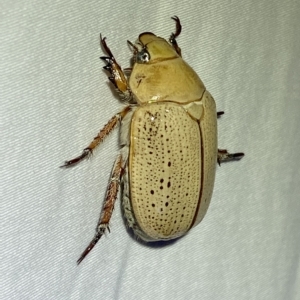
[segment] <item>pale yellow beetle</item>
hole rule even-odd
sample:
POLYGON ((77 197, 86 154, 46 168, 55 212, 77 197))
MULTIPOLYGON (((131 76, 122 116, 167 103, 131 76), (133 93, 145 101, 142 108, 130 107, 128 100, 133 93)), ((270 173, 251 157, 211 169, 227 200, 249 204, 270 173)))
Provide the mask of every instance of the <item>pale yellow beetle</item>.
POLYGON ((109 78, 128 105, 108 122, 81 155, 65 163, 62 167, 69 167, 89 156, 92 152, 121 121, 120 153, 115 162, 102 211, 99 219, 94 238, 78 260, 78 264, 82 261, 109 227, 109 223, 121 181, 124 185, 123 198, 123 208, 128 225, 138 237, 145 241, 172 240, 185 234, 202 220, 208 208, 212 194, 217 163, 243 158, 243 153, 230 154, 225 150, 217 150, 217 115, 215 102, 196 73, 181 57, 181 50, 177 44, 176 39, 182 30, 179 18, 175 16, 176 32, 171 34, 170 42, 149 32, 141 33, 135 45, 128 41, 134 53, 134 64, 132 69, 125 69, 131 73, 127 78, 106 44, 105 39, 101 37, 101 43, 108 57, 100 57, 108 64, 103 68, 111 74, 109 78))

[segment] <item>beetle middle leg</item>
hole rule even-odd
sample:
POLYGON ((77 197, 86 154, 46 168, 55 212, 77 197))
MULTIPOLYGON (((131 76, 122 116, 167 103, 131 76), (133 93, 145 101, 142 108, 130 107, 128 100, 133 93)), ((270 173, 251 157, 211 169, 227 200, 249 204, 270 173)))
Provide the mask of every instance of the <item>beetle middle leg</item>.
MULTIPOLYGON (((225 149, 218 149, 217 160, 218 164, 221 165, 221 163, 227 162, 235 160, 240 160, 244 155, 244 153, 227 153, 229 152, 225 149)), ((217 118, 224 114, 224 111, 220 111, 218 112, 217 113, 217 118)))
POLYGON ((228 153, 228 151, 224 149, 218 149, 217 161, 220 166, 222 163, 235 160, 240 160, 244 155, 244 153, 228 153))
POLYGON ((120 66, 115 59, 111 51, 107 45, 105 40, 106 38, 102 38, 101 34, 100 37, 100 42, 103 48, 108 56, 103 56, 99 58, 103 60, 108 64, 103 67, 103 68, 110 73, 109 79, 114 85, 121 96, 124 100, 129 101, 132 99, 132 93, 129 87, 129 85, 126 77, 120 66))
POLYGON ((124 163, 123 159, 121 155, 119 155, 116 160, 113 167, 111 175, 109 184, 107 190, 105 199, 100 215, 96 230, 96 234, 88 246, 81 255, 79 259, 77 260, 77 264, 80 264, 81 262, 92 249, 104 234, 107 228, 109 232, 109 222, 111 218, 114 206, 117 196, 120 185, 121 178, 123 173, 123 167, 124 163))
POLYGON ((126 106, 121 112, 117 114, 109 120, 109 122, 102 128, 98 134, 94 139, 89 145, 89 146, 85 148, 80 156, 76 157, 75 158, 65 162, 61 167, 61 168, 68 167, 72 166, 80 162, 91 155, 93 151, 98 145, 102 143, 105 138, 116 128, 119 123, 125 116, 129 111, 130 110, 130 106, 126 106))
POLYGON ((180 21, 180 19, 176 16, 172 17, 172 18, 176 23, 176 29, 175 33, 172 33, 169 39, 169 41, 172 45, 173 47, 180 56, 181 56, 181 49, 178 45, 176 39, 180 34, 181 32, 182 27, 180 21))

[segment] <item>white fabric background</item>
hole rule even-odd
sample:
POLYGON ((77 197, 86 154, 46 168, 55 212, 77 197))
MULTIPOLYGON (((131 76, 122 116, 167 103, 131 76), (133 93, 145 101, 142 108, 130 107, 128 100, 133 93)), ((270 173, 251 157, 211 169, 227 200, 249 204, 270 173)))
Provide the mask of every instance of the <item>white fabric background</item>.
POLYGON ((300 0, 246 1, 108 1, 48 1, 42 0, 20 1, 2 0, 0 53, 1 153, 1 276, 0 299, 7 299, 261 299, 300 299, 300 276, 299 265, 300 243, 300 162, 299 158, 300 140, 299 134, 300 124, 300 0), (109 45, 122 67, 128 67, 131 54, 126 44, 127 39, 134 41, 141 32, 150 31, 167 38, 174 29, 175 23, 169 18, 176 14, 182 19, 183 31, 178 41, 184 57, 200 76, 216 100, 219 109, 226 113, 219 121, 219 147, 233 151, 244 151, 246 155, 241 162, 225 164, 218 168, 213 199, 205 219, 185 237, 165 247, 146 246, 134 240, 125 230, 118 200, 111 223, 111 233, 102 239, 79 267, 76 260, 92 238, 105 192, 111 167, 117 153, 118 131, 111 135, 90 160, 68 170, 57 168, 66 160, 80 154, 100 129, 122 106, 112 94, 109 82, 98 57, 103 54, 99 46, 99 32, 106 36, 109 45))

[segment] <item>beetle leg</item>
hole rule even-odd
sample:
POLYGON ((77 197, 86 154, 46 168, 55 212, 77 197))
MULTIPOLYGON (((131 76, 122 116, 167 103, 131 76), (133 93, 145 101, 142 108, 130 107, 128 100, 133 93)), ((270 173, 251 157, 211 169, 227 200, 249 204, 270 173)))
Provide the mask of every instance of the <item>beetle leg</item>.
POLYGON ((217 161, 220 166, 222 163, 235 160, 240 160, 244 155, 244 153, 228 153, 228 151, 224 149, 218 149, 217 161))
POLYGON ((224 111, 219 111, 221 112, 217 112, 217 117, 219 117, 224 114, 224 111))
POLYGON ((118 155, 113 168, 111 175, 110 180, 106 194, 105 200, 103 204, 96 230, 96 234, 88 246, 83 252, 80 257, 77 261, 77 264, 80 264, 81 262, 93 248, 100 239, 105 233, 106 229, 109 231, 109 222, 111 218, 118 192, 120 185, 120 181, 123 174, 123 163, 122 156, 118 155))
POLYGON ((75 158, 65 162, 61 167, 69 167, 74 165, 80 162, 87 157, 91 156, 91 155, 93 151, 97 146, 103 142, 103 141, 116 127, 129 111, 130 110, 130 106, 126 106, 121 112, 117 114, 109 120, 109 122, 102 128, 98 134, 94 139, 89 145, 88 147, 84 149, 81 155, 75 158))
POLYGON ((129 85, 126 77, 120 66, 116 61, 111 51, 107 45, 105 40, 106 38, 102 38, 101 34, 100 37, 100 42, 104 50, 108 56, 103 56, 99 58, 103 60, 107 63, 106 64, 103 68, 110 73, 109 79, 114 85, 121 96, 124 100, 129 101, 132 99, 132 93, 129 87, 129 85))
POLYGON ((176 16, 172 17, 172 18, 176 23, 176 29, 175 33, 172 33, 169 39, 169 41, 172 45, 173 47, 180 56, 181 56, 181 49, 178 45, 176 39, 180 34, 181 32, 182 27, 180 21, 180 19, 176 16))

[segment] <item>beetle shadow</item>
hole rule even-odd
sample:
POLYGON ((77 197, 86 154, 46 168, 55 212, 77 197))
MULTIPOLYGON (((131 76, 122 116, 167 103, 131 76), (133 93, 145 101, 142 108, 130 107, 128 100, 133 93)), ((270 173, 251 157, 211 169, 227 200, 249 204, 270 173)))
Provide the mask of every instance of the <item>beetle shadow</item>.
POLYGON ((170 246, 174 244, 180 239, 183 237, 180 237, 175 239, 164 241, 147 242, 136 236, 131 228, 128 227, 126 221, 124 214, 123 213, 122 219, 123 217, 123 222, 125 226, 127 233, 134 241, 140 244, 145 247, 150 248, 161 248, 170 246))

